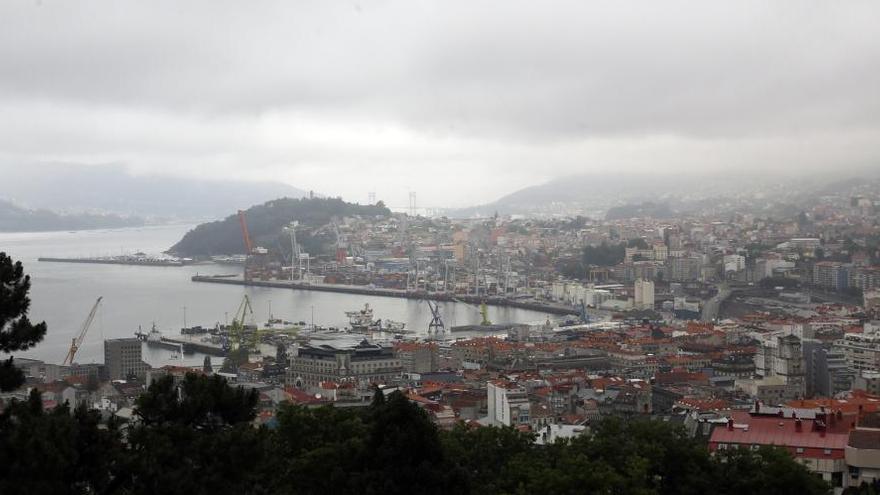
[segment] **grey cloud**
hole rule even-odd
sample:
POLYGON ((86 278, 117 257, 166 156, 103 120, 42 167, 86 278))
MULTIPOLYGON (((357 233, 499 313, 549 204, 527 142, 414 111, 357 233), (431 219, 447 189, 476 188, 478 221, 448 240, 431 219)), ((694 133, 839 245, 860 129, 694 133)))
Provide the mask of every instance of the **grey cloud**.
MULTIPOLYGON (((427 169, 471 170, 483 182, 512 167, 521 184, 607 165, 653 171, 698 167, 716 170, 745 166, 791 170, 817 167, 836 158, 858 165, 875 163, 880 149, 880 49, 875 33, 880 4, 868 1, 828 2, 549 2, 493 1, 469 2, 383 1, 351 3, 316 1, 75 2, 46 0, 0 3, 0 106, 8 110, 0 118, 0 154, 10 159, 126 162, 132 169, 196 175, 209 168, 236 175, 256 171, 315 181, 300 187, 335 187, 351 195, 375 175, 421 163, 427 169), (351 184, 334 182, 337 170, 350 172, 351 184)), ((418 186, 418 174, 383 178, 395 190, 418 186)), ((437 186, 436 201, 467 201, 472 192, 455 199, 437 186)))

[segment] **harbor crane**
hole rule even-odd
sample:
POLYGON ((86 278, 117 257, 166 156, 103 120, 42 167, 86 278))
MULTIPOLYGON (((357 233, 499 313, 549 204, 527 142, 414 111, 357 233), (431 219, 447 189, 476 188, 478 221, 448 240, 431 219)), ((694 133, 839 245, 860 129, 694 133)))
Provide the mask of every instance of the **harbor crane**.
POLYGON ((235 344, 239 348, 246 346, 245 337, 245 320, 248 316, 253 317, 254 313, 249 297, 245 294, 234 316, 228 332, 228 347, 232 349, 235 344))
POLYGON ((584 300, 581 298, 579 305, 579 316, 582 323, 587 324, 591 323, 592 319, 587 311, 587 308, 584 300))
POLYGON ((344 264, 346 260, 348 254, 347 250, 347 246, 345 237, 340 234, 339 226, 336 218, 334 217, 332 220, 332 224, 334 231, 336 242, 336 260, 339 265, 344 264))
POLYGON ((238 210, 238 216, 245 250, 244 279, 246 281, 250 280, 252 276, 250 266, 252 262, 253 246, 249 233, 246 220, 245 212, 242 210, 238 210))
POLYGON ((439 303, 426 299, 426 301, 431 311, 432 315, 432 319, 428 326, 429 333, 440 333, 445 331, 445 325, 441 317, 439 307, 439 303))
POLYGON ((253 245, 249 233, 248 229, 244 210, 238 210, 238 215, 246 254, 250 254, 253 250, 253 245))
POLYGON ((289 233, 291 246, 291 280, 302 278, 302 255, 296 236, 296 230, 299 225, 299 221, 293 221, 283 229, 289 233))
POLYGON ((99 296, 96 301, 83 324, 77 337, 73 338, 70 348, 63 362, 63 365, 73 364, 76 353, 82 344, 87 333, 93 321, 100 303, 102 300, 102 296, 99 296))
POLYGON ((255 274, 266 280, 267 278, 268 251, 265 247, 255 246, 249 232, 246 220, 246 212, 242 210, 238 210, 238 214, 245 250, 244 279, 248 281, 253 279, 255 274))
POLYGON ((468 301, 457 298, 453 298, 453 301, 462 303, 468 305, 477 307, 481 318, 481 322, 480 325, 487 326, 493 325, 491 321, 488 317, 488 306, 485 300, 482 300, 479 305, 468 301))

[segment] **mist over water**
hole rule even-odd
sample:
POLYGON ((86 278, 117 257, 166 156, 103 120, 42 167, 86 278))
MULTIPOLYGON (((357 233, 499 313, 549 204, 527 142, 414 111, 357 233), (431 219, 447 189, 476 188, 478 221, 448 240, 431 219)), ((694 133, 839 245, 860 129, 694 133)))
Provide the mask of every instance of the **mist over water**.
MULTIPOLYGON (((188 225, 164 226, 96 231, 0 234, 0 250, 21 261, 32 280, 30 317, 34 321, 46 321, 49 328, 45 340, 28 352, 15 355, 60 363, 97 297, 104 297, 94 322, 77 356, 77 362, 103 362, 103 338, 132 337, 139 326, 147 331, 154 322, 165 335, 177 334, 184 323, 184 306, 187 326, 198 325, 209 326, 231 319, 245 293, 251 298, 257 322, 265 322, 271 313, 286 320, 311 322, 313 308, 316 325, 343 327, 348 323, 344 311, 360 309, 367 302, 374 308, 376 318, 406 322, 406 328, 424 334, 430 318, 430 311, 425 303, 414 300, 343 294, 198 283, 189 280, 194 274, 227 274, 239 271, 240 267, 208 264, 182 267, 157 267, 37 262, 37 258, 43 256, 69 257, 111 255, 141 251, 150 254, 158 254, 179 240, 192 226, 188 225)), ((479 323, 481 318, 475 306, 459 303, 440 303, 446 327, 479 323)), ((547 318, 544 313, 510 308, 489 307, 489 317, 494 322, 536 322, 547 318)), ((170 357, 166 351, 151 350, 145 357, 154 366, 164 364, 170 357)), ((201 365, 201 356, 185 356, 184 364, 201 365)))

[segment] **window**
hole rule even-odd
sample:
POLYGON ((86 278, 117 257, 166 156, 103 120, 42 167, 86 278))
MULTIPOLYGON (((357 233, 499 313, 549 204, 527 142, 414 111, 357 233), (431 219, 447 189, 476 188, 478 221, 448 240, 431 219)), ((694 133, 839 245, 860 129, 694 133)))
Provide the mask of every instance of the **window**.
POLYGON ((849 472, 851 476, 852 479, 857 479, 859 476, 860 472, 860 468, 855 466, 850 466, 849 468, 849 472))
POLYGON ((796 453, 802 453, 804 452, 804 448, 800 447, 799 446, 796 450, 796 453))
POLYGON ((824 449, 824 454, 827 455, 831 455, 832 452, 831 449, 824 449))

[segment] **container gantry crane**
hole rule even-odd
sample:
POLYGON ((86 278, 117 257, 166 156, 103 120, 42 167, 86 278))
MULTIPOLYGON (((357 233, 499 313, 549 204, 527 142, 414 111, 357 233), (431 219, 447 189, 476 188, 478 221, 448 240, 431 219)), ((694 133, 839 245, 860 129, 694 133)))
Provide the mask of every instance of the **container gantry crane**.
POLYGON ((100 303, 102 300, 102 296, 97 298, 97 299, 86 319, 82 325, 79 334, 73 339, 69 350, 63 362, 63 365, 73 364, 76 353, 82 344, 87 333, 93 321, 100 303))

